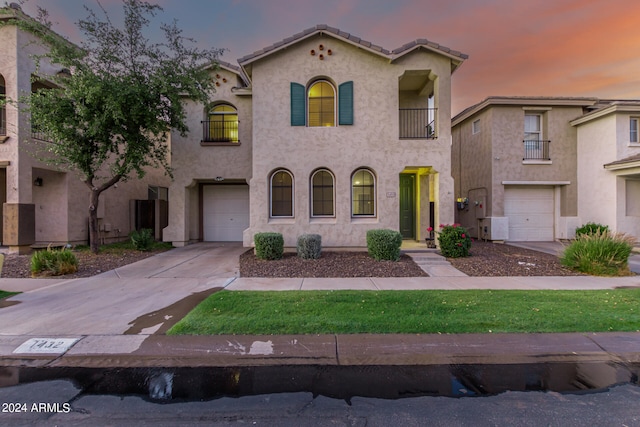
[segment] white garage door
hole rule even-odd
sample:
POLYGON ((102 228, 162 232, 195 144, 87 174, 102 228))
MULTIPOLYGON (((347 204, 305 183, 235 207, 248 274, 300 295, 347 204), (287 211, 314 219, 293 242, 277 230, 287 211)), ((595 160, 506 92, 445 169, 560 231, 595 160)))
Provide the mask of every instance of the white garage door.
POLYGON ((243 241, 243 231, 249 227, 249 187, 246 185, 208 185, 203 187, 203 237, 205 241, 243 241))
POLYGON ((554 241, 554 191, 553 187, 543 186, 514 186, 512 187, 505 187, 505 201, 504 212, 505 216, 509 218, 509 241, 554 241))

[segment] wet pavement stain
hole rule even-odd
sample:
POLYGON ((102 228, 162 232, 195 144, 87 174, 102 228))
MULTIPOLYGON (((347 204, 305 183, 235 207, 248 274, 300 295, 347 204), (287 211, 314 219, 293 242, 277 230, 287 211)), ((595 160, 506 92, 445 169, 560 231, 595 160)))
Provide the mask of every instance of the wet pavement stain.
POLYGON ((6 299, 2 299, 1 301, 0 299, 0 308, 10 307, 21 303, 21 301, 7 301, 6 299))
POLYGON ((207 290, 192 294, 173 304, 156 311, 142 315, 133 321, 129 323, 130 328, 123 333, 126 335, 135 335, 139 334, 145 329, 151 328, 160 325, 159 329, 153 332, 153 334, 163 334, 180 320, 201 302, 211 295, 224 289, 221 287, 216 287, 207 290))

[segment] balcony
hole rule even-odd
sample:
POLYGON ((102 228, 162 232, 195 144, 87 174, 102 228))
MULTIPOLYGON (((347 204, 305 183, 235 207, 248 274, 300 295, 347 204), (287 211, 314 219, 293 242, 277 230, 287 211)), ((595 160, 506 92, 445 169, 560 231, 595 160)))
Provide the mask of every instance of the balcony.
POLYGON ((203 129, 203 133, 202 142, 227 143, 238 143, 238 121, 202 121, 203 129))
POLYGON ((523 140, 524 148, 524 154, 523 161, 531 160, 536 161, 550 161, 550 140, 523 140))
POLYGON ((399 139, 433 139, 437 138, 436 130, 437 108, 403 108, 399 110, 399 139))

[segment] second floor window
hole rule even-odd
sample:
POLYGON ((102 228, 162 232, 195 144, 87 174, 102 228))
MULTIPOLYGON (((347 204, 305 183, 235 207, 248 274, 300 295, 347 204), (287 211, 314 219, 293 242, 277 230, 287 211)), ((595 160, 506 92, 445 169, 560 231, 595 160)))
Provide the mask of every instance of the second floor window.
POLYGON ((632 143, 636 143, 640 142, 639 140, 638 133, 638 127, 639 121, 640 119, 636 118, 631 118, 630 121, 630 142, 632 143))
POLYGON ((205 122, 204 140, 210 142, 238 142, 238 116, 237 111, 232 105, 222 104, 214 107, 209 113, 208 122, 205 122))
MULTIPOLYGON (((6 110, 4 104, 0 104, 0 135, 6 135, 6 110)), ((0 75, 0 103, 4 101, 6 96, 5 81, 2 75, 0 75)))
POLYGON ((324 127, 335 126, 335 91, 332 85, 325 81, 318 81, 310 86, 308 93, 308 127, 324 127))
POLYGON ((524 139, 526 141, 537 141, 542 140, 541 121, 541 116, 536 114, 535 115, 525 114, 524 139))

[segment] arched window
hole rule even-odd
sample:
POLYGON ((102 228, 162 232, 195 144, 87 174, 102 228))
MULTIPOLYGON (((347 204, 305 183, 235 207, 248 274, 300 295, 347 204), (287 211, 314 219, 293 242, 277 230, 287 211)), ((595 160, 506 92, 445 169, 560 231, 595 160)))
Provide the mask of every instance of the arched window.
POLYGON ((236 108, 227 104, 221 104, 215 106, 210 110, 208 120, 205 124, 204 141, 209 142, 238 142, 238 116, 236 108))
POLYGON ((0 135, 6 135, 6 111, 5 106, 2 102, 5 100, 6 94, 5 82, 4 77, 0 74, 0 135))
POLYGON ((308 127, 328 127, 335 126, 335 89, 329 82, 321 80, 314 83, 308 88, 308 127))
POLYGON ((375 216, 376 214, 375 206, 376 202, 375 197, 375 178, 372 172, 367 169, 358 169, 352 176, 352 216, 356 217, 363 216, 375 216))
POLYGON ((293 197, 293 177, 290 172, 281 169, 273 173, 270 180, 270 217, 293 217, 294 208, 293 197))
POLYGON ((335 216, 335 202, 334 177, 331 172, 326 169, 320 169, 313 173, 311 177, 311 217, 331 217, 335 216))

